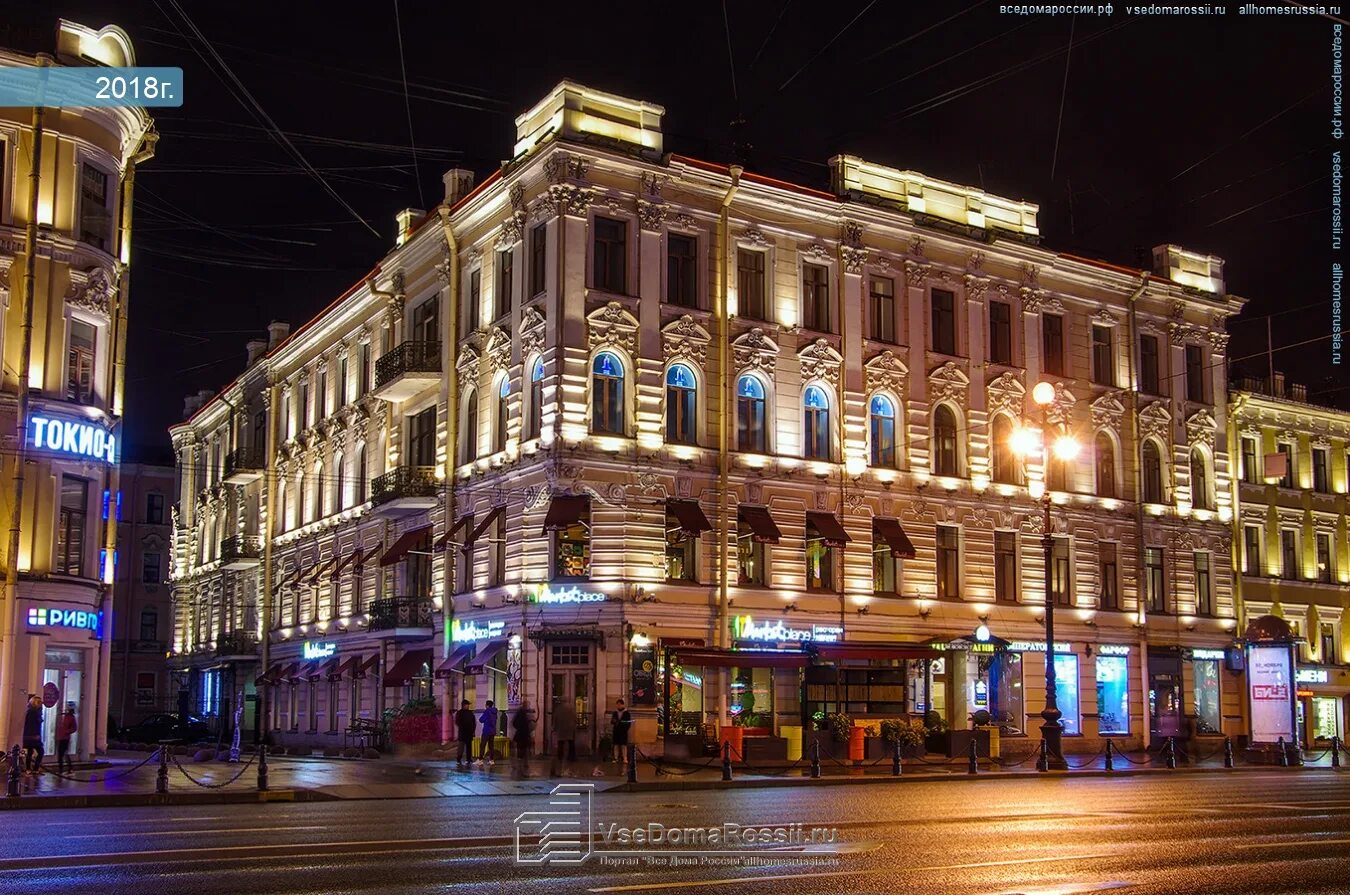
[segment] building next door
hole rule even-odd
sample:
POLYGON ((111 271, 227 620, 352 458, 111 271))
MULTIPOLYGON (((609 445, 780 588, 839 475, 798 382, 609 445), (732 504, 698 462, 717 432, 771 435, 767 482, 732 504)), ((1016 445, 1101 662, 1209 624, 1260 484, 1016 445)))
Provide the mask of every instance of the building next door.
POLYGON ((43 675, 43 685, 51 684, 56 687, 59 694, 55 705, 43 708, 43 744, 46 755, 54 755, 56 751, 56 730, 58 718, 69 706, 76 710, 77 730, 70 743, 70 754, 78 757, 85 729, 91 730, 92 719, 85 717, 82 689, 84 678, 84 659, 87 652, 79 649, 57 648, 46 648, 43 675))
POLYGON ((548 665, 546 675, 548 683, 548 700, 544 707, 545 725, 543 739, 548 749, 555 750, 556 744, 552 728, 554 706, 562 701, 569 701, 574 707, 577 721, 576 744, 578 754, 594 753, 597 743, 597 727, 594 708, 594 691, 595 677, 593 665, 594 648, 592 643, 549 642, 548 647, 548 665))
POLYGON ((1151 740, 1156 743, 1169 737, 1183 737, 1187 735, 1182 700, 1183 682, 1180 656, 1173 654, 1149 654, 1149 711, 1151 740))

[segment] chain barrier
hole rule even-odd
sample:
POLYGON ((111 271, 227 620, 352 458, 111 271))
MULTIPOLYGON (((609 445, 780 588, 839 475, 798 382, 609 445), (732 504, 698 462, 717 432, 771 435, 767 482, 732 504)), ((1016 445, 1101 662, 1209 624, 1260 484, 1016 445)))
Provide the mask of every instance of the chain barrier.
POLYGON ((720 756, 711 758, 702 765, 685 771, 670 770, 666 765, 670 762, 663 757, 654 757, 646 755, 639 747, 636 752, 640 758, 653 765, 658 776, 688 776, 710 768, 715 764, 720 762, 720 756))
POLYGON ((204 782, 195 778, 192 774, 188 772, 178 760, 177 756, 170 756, 174 764, 183 775, 191 782, 200 787, 208 789, 221 789, 237 781, 249 768, 257 758, 256 751, 232 778, 226 781, 216 783, 204 782))
POLYGON ((127 769, 114 772, 107 772, 101 777, 94 777, 86 779, 65 774, 57 770, 46 769, 42 772, 61 779, 79 783, 93 783, 110 780, 115 780, 133 773, 146 765, 150 762, 158 759, 160 750, 156 750, 148 754, 146 758, 136 765, 127 769))
POLYGON ((990 761, 1002 768, 1006 768, 1019 767, 1037 758, 1039 754, 1038 750, 1033 750, 1015 761, 1010 758, 991 758, 990 761))
MULTIPOLYGON (((1065 762, 1068 767, 1073 770, 1078 770, 1085 769, 1092 766, 1100 758, 1104 757, 1106 751, 1105 746, 1081 764, 1075 764, 1069 761, 1066 755, 1065 762)), ((1113 753, 1118 755, 1120 753, 1113 753)))
POLYGON ((1330 754, 1332 750, 1328 747, 1319 754, 1312 756, 1305 754, 1305 750, 1299 750, 1305 762, 1310 761, 1316 762, 1321 760, 1330 754))

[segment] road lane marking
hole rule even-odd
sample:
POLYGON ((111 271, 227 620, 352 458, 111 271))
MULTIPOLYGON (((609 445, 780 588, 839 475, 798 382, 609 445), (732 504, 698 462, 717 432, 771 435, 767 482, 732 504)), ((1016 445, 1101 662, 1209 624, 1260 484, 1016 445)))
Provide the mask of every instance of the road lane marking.
MULTIPOLYGON (((630 892, 682 888, 695 888, 718 887, 741 883, 749 883, 849 876, 893 875, 897 870, 893 867, 884 868, 785 874, 763 875, 747 877, 635 884, 589 888, 590 893, 630 892)), ((907 872, 916 873, 943 870, 970 869, 1068 861, 1082 861, 1114 857, 1114 853, 1068 855, 932 866, 914 868, 907 872)))
POLYGON ((1315 839, 1296 841, 1283 840, 1259 843, 1240 843, 1233 846, 1240 849, 1278 848, 1290 848, 1295 847, 1350 844, 1350 837, 1341 839, 1315 839))
POLYGON ((283 832, 301 830, 326 830, 332 828, 327 825, 302 826, 252 827, 231 829, 219 828, 212 828, 196 830, 185 830, 181 829, 158 831, 148 831, 87 834, 65 834, 65 839, 90 839, 135 836, 133 837, 201 834, 224 835, 242 833, 283 832))

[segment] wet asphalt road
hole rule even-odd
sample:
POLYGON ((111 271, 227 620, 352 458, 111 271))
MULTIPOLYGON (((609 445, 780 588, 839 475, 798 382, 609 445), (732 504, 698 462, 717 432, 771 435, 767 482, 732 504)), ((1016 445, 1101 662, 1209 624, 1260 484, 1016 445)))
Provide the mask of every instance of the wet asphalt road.
MULTIPOLYGON (((1061 895, 1080 892, 1199 893, 1350 893, 1350 771, 1266 771, 1145 777, 942 781, 784 789, 595 795, 592 806, 595 829, 660 821, 672 826, 791 823, 838 828, 838 843, 820 851, 754 849, 752 863, 734 857, 729 864, 651 865, 633 847, 619 856, 594 854, 579 866, 516 864, 513 820, 522 812, 549 808, 543 799, 528 797, 383 800, 264 805, 11 811, 0 813, 0 893, 7 895, 188 895, 300 893, 634 893, 658 892, 796 895, 863 892, 1061 895)), ((597 832, 593 848, 612 851, 597 832)))

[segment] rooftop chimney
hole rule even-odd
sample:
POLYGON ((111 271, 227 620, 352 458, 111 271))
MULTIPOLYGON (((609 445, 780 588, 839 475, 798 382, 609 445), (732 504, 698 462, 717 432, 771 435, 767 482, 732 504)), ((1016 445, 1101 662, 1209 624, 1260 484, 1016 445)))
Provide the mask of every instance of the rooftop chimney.
POLYGON ((213 397, 215 393, 208 389, 203 389, 184 399, 184 418, 186 419, 191 417, 196 413, 213 397))
POLYGON ((246 369, 250 368, 265 354, 269 347, 268 341, 260 339, 253 339, 246 342, 247 358, 247 362, 246 369))
POLYGON ((424 210, 413 208, 408 208, 396 213, 396 220, 397 226, 396 247, 404 244, 411 233, 414 224, 421 220, 425 214, 424 210))
POLYGON ((268 340, 267 349, 271 350, 287 338, 290 333, 290 324, 277 321, 273 321, 267 325, 268 335, 268 340))
POLYGON ((445 201, 447 205, 453 205, 473 190, 474 182, 474 173, 469 169, 455 168, 446 172, 443 176, 445 191, 445 201))

